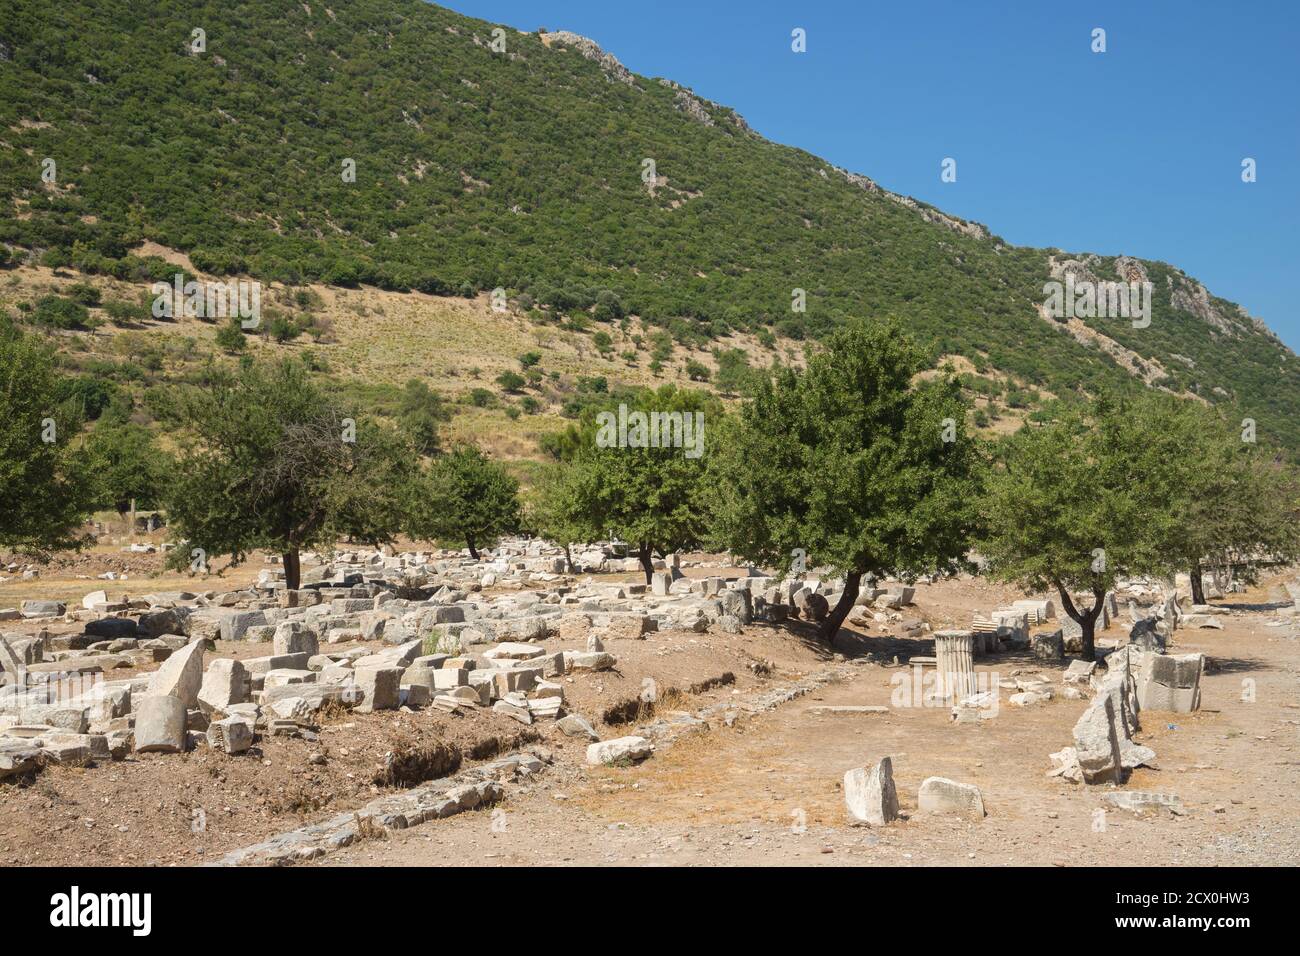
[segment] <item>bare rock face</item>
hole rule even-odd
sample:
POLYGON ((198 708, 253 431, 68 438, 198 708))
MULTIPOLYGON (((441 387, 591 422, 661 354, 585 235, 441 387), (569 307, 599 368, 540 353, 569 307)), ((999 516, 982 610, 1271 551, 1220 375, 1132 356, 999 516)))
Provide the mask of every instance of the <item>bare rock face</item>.
POLYGON ((892 760, 885 756, 872 768, 854 768, 844 775, 844 792, 846 804, 851 815, 856 819, 874 826, 881 826, 898 819, 899 807, 896 790, 892 776, 892 760))
POLYGON ((555 31, 557 32, 541 34, 541 39, 545 45, 552 48, 559 46, 572 48, 585 58, 597 63, 610 79, 635 87, 634 77, 621 63, 617 58, 603 50, 600 46, 590 39, 570 31, 555 31))
POLYGON ((693 119, 705 126, 710 127, 715 125, 713 119, 700 100, 684 90, 678 90, 674 98, 674 104, 677 109, 684 112, 693 119))

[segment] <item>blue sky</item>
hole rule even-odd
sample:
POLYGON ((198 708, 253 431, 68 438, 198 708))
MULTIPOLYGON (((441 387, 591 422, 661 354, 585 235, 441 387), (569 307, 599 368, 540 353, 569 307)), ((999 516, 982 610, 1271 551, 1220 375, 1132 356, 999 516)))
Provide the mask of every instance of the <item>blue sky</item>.
POLYGON ((901 2, 709 2, 599 0, 450 0, 446 4, 461 13, 523 29, 567 29, 589 36, 638 74, 669 77, 739 111, 762 136, 798 147, 960 216, 980 221, 1011 243, 1145 257, 1170 262, 1267 322, 1293 350, 1300 350, 1300 313, 1293 290, 1300 246, 1300 3, 1279 1, 1244 4, 1162 0, 1074 3, 1057 0, 901 2), (957 160, 957 182, 940 182, 940 165, 945 156, 957 160), (1248 156, 1257 162, 1257 182, 1242 183, 1240 163, 1248 156), (806 30, 807 53, 791 52, 791 30, 806 30), (1093 54, 1091 33, 1105 28, 1107 52, 1093 54))

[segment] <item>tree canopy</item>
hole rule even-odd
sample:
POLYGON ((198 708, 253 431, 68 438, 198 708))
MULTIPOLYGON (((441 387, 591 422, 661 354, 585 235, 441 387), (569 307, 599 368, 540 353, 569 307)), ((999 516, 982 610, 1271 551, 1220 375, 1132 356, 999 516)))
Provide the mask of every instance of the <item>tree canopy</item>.
POLYGON ((721 406, 700 393, 666 384, 657 390, 644 390, 586 408, 579 422, 555 447, 571 459, 570 469, 559 473, 563 489, 552 493, 571 496, 564 513, 573 523, 568 530, 577 538, 592 541, 611 536, 624 540, 634 549, 649 583, 655 554, 663 555, 699 543, 705 536, 707 519, 702 483, 710 442, 710 430, 721 418, 721 406))
POLYGON ((403 497, 416 456, 393 432, 356 416, 318 390, 298 362, 288 361, 266 365, 248 362, 236 373, 216 372, 207 389, 187 388, 175 403, 181 425, 193 438, 182 455, 166 503, 171 527, 187 545, 175 553, 173 564, 184 565, 222 554, 240 562, 251 549, 263 548, 283 555, 287 587, 300 586, 300 551, 346 537, 373 544, 391 541, 403 522, 403 497))
POLYGON ((52 352, 29 336, 23 335, 0 315, 0 547, 43 557, 51 551, 75 547, 80 543, 78 529, 92 509, 94 492, 84 456, 71 446, 81 423, 73 402, 66 399, 64 381, 56 372, 52 352))
POLYGON ((478 546, 492 544, 503 535, 517 530, 522 520, 518 482, 498 463, 491 460, 474 445, 460 445, 435 460, 422 476, 414 480, 407 508, 406 531, 417 539, 464 541, 475 561, 479 558, 478 546))
POLYGON ((1154 432, 1142 405, 1102 394, 1089 414, 1074 410, 1045 425, 1027 425, 1003 442, 982 506, 987 524, 978 547, 995 579, 1010 581, 1032 591, 1056 590, 1066 613, 1081 626, 1084 658, 1094 655, 1094 632, 1105 594, 1121 577, 1170 573, 1175 567, 1167 545, 1179 516, 1159 476, 1159 462, 1178 451, 1171 435, 1154 432), (1091 607, 1076 607, 1073 594, 1086 591, 1092 595, 1091 607))
POLYGON ((159 449, 151 432, 142 425, 128 424, 101 424, 92 431, 87 440, 86 449, 96 489, 96 504, 102 507, 111 507, 124 515, 134 501, 137 508, 154 509, 161 503, 166 484, 170 480, 173 464, 168 456, 159 449))
POLYGON ((910 575, 957 566, 963 558, 977 520, 973 505, 982 468, 976 445, 965 428, 966 407, 952 375, 920 376, 926 365, 922 352, 891 322, 857 322, 830 337, 825 348, 811 357, 806 371, 779 370, 771 382, 760 380, 711 461, 707 486, 715 522, 714 541, 751 561, 788 570, 797 556, 846 576, 843 597, 824 625, 824 636, 832 639, 857 596, 863 575, 910 575))

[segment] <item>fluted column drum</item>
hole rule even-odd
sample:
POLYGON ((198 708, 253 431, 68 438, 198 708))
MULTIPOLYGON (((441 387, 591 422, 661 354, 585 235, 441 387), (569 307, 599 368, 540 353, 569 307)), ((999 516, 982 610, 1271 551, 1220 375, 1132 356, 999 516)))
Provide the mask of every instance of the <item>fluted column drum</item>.
POLYGON ((974 634, 969 631, 952 630, 935 632, 937 688, 944 700, 957 701, 977 692, 973 655, 974 634))

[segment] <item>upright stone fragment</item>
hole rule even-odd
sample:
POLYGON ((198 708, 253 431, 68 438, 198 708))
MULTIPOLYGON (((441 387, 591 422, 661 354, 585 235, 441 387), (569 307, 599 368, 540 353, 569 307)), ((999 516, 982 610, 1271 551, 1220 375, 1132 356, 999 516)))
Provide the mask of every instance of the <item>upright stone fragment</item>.
POLYGON ((1138 697, 1141 708, 1145 709, 1186 713, 1199 709, 1200 699, 1200 680, 1204 667, 1204 655, 1197 653, 1179 656, 1151 654, 1145 657, 1138 682, 1138 697))
POLYGON ((150 695, 142 699, 136 714, 134 732, 136 752, 147 752, 177 753, 183 750, 186 738, 186 705, 180 698, 170 695, 150 695))
POLYGON ((186 645, 168 657, 150 679, 148 696, 171 696, 180 699, 187 709, 197 705, 199 693, 203 683, 203 643, 195 642, 186 645))
POLYGON ((7 684, 18 686, 25 686, 25 677, 27 669, 24 659, 17 654, 4 636, 0 635, 0 686, 7 684))
POLYGON ((242 662, 232 659, 219 659, 211 662, 204 675, 202 685, 198 694, 198 706, 207 714, 227 711, 230 706, 250 701, 251 687, 249 675, 242 662))
POLYGON ((1078 763, 1085 783, 1122 782, 1122 758, 1117 727, 1117 717, 1111 697, 1107 694, 1099 694, 1077 722, 1073 731, 1078 763))
POLYGON ((874 826, 884 825, 898 818, 899 807, 896 790, 892 776, 892 758, 884 757, 873 768, 854 768, 844 775, 844 794, 847 807, 854 818, 874 826))

